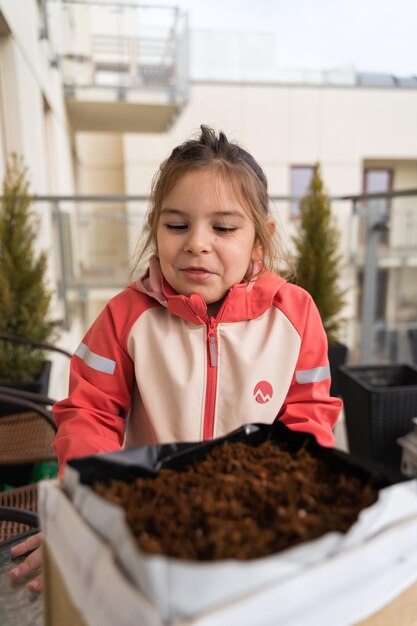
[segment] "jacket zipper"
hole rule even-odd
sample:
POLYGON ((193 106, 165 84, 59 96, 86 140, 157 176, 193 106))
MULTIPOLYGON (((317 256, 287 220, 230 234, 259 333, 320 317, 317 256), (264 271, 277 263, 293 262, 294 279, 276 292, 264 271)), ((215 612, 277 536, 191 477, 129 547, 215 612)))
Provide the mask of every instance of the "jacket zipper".
POLYGON ((207 368, 206 391, 206 396, 203 426, 203 439, 205 440, 213 438, 214 426, 214 417, 216 396, 217 384, 217 371, 218 353, 217 330, 217 324, 215 318, 210 318, 207 325, 207 368))

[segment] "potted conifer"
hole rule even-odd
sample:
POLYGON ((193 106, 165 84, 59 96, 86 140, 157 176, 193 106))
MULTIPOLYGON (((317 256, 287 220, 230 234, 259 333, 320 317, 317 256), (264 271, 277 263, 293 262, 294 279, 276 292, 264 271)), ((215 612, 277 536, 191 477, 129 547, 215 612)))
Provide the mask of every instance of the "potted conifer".
MULTIPOLYGON (((0 384, 46 394, 49 382, 50 362, 46 361, 43 350, 27 344, 9 341, 3 335, 8 334, 26 338, 40 343, 50 341, 54 338, 58 321, 50 320, 49 313, 51 294, 46 285, 47 256, 45 252, 36 253, 35 245, 39 223, 31 208, 32 202, 26 168, 21 157, 13 153, 7 163, 0 205, 0 334, 4 338, 0 342, 0 384)), ((10 413, 10 408, 2 406, 0 414, 10 413)))
POLYGON ((346 362, 347 352, 347 347, 339 341, 339 334, 342 321, 340 315, 344 305, 344 291, 340 288, 339 281, 341 257, 339 251, 340 233, 336 225, 331 211, 330 200, 325 191, 318 162, 314 169, 308 192, 302 199, 300 205, 300 221, 298 233, 293 239, 295 247, 295 281, 310 293, 319 311, 327 336, 329 348, 329 357, 332 379, 331 394, 338 396, 339 392, 337 375, 339 366, 346 362))

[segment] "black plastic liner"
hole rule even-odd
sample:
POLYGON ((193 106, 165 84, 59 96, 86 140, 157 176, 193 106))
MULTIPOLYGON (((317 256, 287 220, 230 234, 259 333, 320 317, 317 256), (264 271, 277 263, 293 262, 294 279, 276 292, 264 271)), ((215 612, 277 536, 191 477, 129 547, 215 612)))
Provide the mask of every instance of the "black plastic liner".
POLYGON ((389 472, 380 465, 333 448, 327 448, 320 446, 312 435, 292 431, 279 421, 271 425, 261 424, 251 424, 243 426, 225 436, 204 442, 163 444, 134 448, 122 451, 95 455, 72 460, 67 463, 78 472, 81 484, 90 486, 98 482, 107 482, 114 479, 130 482, 139 477, 154 477, 162 467, 182 471, 192 463, 202 459, 215 447, 226 441, 231 442, 242 442, 256 447, 266 440, 285 442, 294 453, 303 446, 311 453, 325 462, 337 472, 344 472, 352 476, 356 476, 364 482, 369 482, 379 489, 406 479, 400 474, 389 472))

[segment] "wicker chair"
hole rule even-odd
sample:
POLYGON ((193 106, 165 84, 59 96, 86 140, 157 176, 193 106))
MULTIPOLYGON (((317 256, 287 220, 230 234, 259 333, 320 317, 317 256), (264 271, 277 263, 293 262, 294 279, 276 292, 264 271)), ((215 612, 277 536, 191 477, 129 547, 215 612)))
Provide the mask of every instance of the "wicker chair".
POLYGON ((0 544, 7 542, 19 536, 22 536, 30 531, 39 529, 39 519, 37 513, 37 485, 33 484, 0 493, 0 544))
MULTIPOLYGON (((0 386, 0 402, 13 403, 28 410, 14 415, 0 416, 0 467, 3 473, 11 478, 6 481, 13 484, 13 479, 19 467, 32 466, 36 462, 56 460, 56 455, 53 449, 52 444, 57 428, 50 410, 45 407, 54 403, 53 399, 40 395, 0 386)), ((36 483, 16 487, 0 493, 0 512, 2 507, 10 507, 12 513, 17 510, 17 519, 7 519, 0 517, 0 542, 4 541, 27 530, 27 524, 23 523, 24 515, 19 513, 20 510, 37 514, 37 487, 36 483)))
MULTIPOLYGON (((44 395, 0 384, 0 406, 14 406, 20 411, 13 414, 0 415, 0 482, 16 486, 0 493, 0 543, 26 531, 31 527, 37 526, 37 484, 25 484, 28 472, 26 468, 31 468, 36 463, 43 461, 56 461, 56 455, 52 445, 57 429, 50 407, 56 401, 44 395), (17 479, 23 480, 23 485, 17 479)), ((50 344, 0 332, 0 340, 11 341, 42 349, 60 353, 70 358, 71 354, 65 350, 50 344)))
POLYGON ((24 412, 0 417, 0 465, 28 464, 57 459, 51 445, 57 429, 51 411, 45 406, 54 404, 54 400, 46 396, 2 386, 0 386, 0 403, 11 403, 28 410, 24 412))
POLYGON ((62 348, 46 342, 42 342, 25 337, 19 336, 4 332, 0 332, 0 340, 14 343, 18 343, 22 344, 47 351, 57 352, 64 355, 69 358, 71 358, 72 354, 66 350, 62 348))
MULTIPOLYGON (((22 385, 12 386, 8 384, 0 385, 0 467, 16 465, 33 464, 42 461, 56 460, 56 456, 51 446, 56 430, 56 426, 51 411, 47 407, 53 404, 54 400, 41 393, 23 389, 22 385)), ((41 342, 28 338, 0 332, 0 341, 22 344, 31 348, 56 352, 71 358, 71 353, 50 343, 41 342)))

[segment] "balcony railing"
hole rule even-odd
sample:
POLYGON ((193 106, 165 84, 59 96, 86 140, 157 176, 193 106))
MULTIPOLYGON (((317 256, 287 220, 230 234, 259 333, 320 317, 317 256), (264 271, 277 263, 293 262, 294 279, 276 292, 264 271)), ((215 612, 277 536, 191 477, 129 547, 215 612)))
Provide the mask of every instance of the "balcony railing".
MULTIPOLYGON (((332 198, 332 207, 342 233, 341 246, 342 261, 341 284, 346 288, 347 302, 343 317, 345 321, 342 341, 348 345, 351 363, 372 363, 412 361, 409 333, 417 328, 417 189, 386 194, 377 194, 332 198), (381 221, 375 201, 381 198, 390 198, 390 208, 381 221)), ((85 328, 91 323, 109 298, 125 287, 132 279, 130 274, 138 240, 144 224, 148 200, 146 196, 124 196, 92 196, 38 197, 35 201, 49 207, 55 231, 54 260, 57 269, 59 297, 68 326, 76 315, 82 319, 85 328)), ((272 212, 289 242, 297 229, 298 221, 290 218, 292 198, 284 196, 271 197, 272 212)))
MULTIPOLYGON (((113 103, 171 108, 169 115, 174 116, 188 100, 187 15, 176 6, 149 6, 123 0, 103 2, 87 0, 47 0, 50 39, 61 71, 70 118, 76 130, 96 130, 88 108, 92 102, 103 107, 113 103), (88 114, 90 121, 91 129, 85 119, 88 114)), ((124 117, 120 112, 107 109, 107 114, 112 116, 113 125, 124 117)), ((121 128, 121 130, 155 131, 147 118, 145 128, 121 128)))

